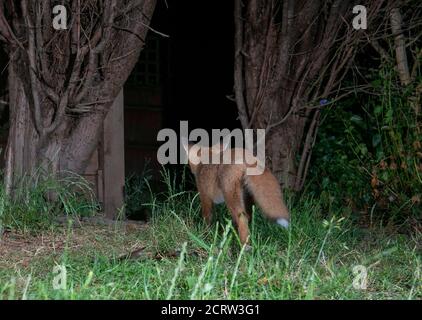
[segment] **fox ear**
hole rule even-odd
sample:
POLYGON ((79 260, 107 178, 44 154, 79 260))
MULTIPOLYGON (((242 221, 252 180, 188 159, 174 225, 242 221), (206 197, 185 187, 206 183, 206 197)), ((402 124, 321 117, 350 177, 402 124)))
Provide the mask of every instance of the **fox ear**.
POLYGON ((230 136, 227 138, 223 138, 223 142, 222 144, 221 151, 225 151, 227 149, 231 142, 231 138, 230 136))
POLYGON ((223 141, 222 143, 218 143, 212 146, 212 151, 216 153, 224 152, 228 147, 229 146, 231 141, 230 142, 230 137, 226 138, 227 137, 223 137, 223 141))
POLYGON ((189 154, 189 142, 187 138, 182 136, 181 138, 181 142, 184 149, 187 155, 189 154))

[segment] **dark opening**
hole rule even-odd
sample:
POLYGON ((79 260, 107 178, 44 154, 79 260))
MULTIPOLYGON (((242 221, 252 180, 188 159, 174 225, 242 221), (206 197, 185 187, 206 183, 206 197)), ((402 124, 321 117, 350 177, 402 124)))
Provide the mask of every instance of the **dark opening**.
MULTIPOLYGON (((151 25, 151 29, 148 33, 145 46, 137 64, 125 86, 125 155, 127 183, 126 188, 127 205, 129 218, 141 219, 145 218, 140 199, 146 195, 141 189, 146 187, 143 182, 144 177, 151 178, 157 188, 160 189, 161 167, 156 160, 156 154, 159 144, 156 139, 158 131, 163 128, 173 128, 178 134, 180 120, 188 120, 189 129, 202 128, 207 130, 227 128, 233 129, 241 126, 237 118, 236 104, 227 97, 233 94, 233 34, 234 30, 232 1, 223 8, 205 2, 192 0, 181 1, 170 0, 166 1, 158 1, 151 25), (152 30, 155 30, 169 37, 160 35, 152 30)), ((181 166, 168 166, 173 170, 182 170, 181 166)))

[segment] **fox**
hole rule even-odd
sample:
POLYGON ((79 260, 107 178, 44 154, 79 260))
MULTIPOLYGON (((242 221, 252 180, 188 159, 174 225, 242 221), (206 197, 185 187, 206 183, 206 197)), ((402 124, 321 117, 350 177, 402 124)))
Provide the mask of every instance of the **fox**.
POLYGON ((268 219, 287 229, 290 223, 290 215, 287 207, 283 199, 281 188, 276 178, 266 166, 260 175, 250 175, 246 174, 248 167, 253 167, 258 164, 258 160, 249 150, 242 148, 228 148, 227 144, 218 143, 210 147, 199 147, 182 138, 182 143, 187 156, 189 166, 195 180, 200 199, 202 216, 208 225, 212 223, 212 213, 214 204, 225 203, 237 228, 241 244, 249 246, 249 226, 252 216, 252 208, 255 203, 268 219), (222 159, 230 153, 230 163, 224 164, 220 160, 217 165, 199 160, 206 152, 211 160, 213 155, 222 159), (242 155, 240 161, 238 155, 242 155), (249 158, 253 160, 244 161, 249 158))

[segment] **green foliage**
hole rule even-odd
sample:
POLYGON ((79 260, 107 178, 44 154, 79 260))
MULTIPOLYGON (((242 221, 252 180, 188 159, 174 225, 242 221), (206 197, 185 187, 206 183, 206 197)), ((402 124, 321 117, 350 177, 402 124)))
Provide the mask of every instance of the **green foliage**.
POLYGON ((321 193, 328 204, 346 205, 365 214, 369 212, 394 221, 402 221, 409 217, 420 217, 422 188, 422 168, 421 164, 422 152, 421 144, 422 140, 421 130, 412 100, 416 90, 415 85, 404 89, 397 85, 396 74, 392 68, 384 67, 377 71, 372 71, 370 76, 373 93, 358 94, 340 103, 333 109, 325 111, 313 157, 313 164, 310 175, 310 190, 315 194, 321 193))
POLYGON ((67 172, 61 173, 62 177, 54 177, 39 170, 37 170, 33 175, 22 177, 16 186, 13 191, 13 197, 6 195, 3 183, 0 187, 0 224, 4 228, 16 230, 23 232, 33 232, 47 229, 53 225, 57 216, 67 215, 78 216, 83 216, 90 215, 98 210, 98 206, 94 199, 92 190, 88 182, 81 176, 67 172))

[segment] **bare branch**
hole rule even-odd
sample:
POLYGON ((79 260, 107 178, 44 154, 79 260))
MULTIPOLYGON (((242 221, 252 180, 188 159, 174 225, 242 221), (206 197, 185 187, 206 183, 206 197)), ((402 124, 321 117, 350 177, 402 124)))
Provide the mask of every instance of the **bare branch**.
POLYGON ((43 126, 41 116, 41 111, 39 93, 39 89, 37 75, 36 53, 35 40, 35 35, 33 22, 32 22, 30 13, 28 9, 26 0, 22 0, 21 3, 22 11, 25 18, 26 23, 28 30, 28 48, 27 53, 30 67, 29 71, 32 95, 34 108, 34 122, 37 131, 41 136, 43 133, 43 126))
MULTIPOLYGON (((115 11, 117 0, 111 0, 108 4, 103 15, 103 27, 100 27, 95 34, 96 35, 100 34, 99 30, 102 29, 103 33, 101 39, 98 43, 93 45, 89 42, 88 44, 90 52, 89 57, 88 64, 85 76, 82 79, 80 87, 82 88, 76 95, 72 102, 72 103, 76 105, 80 103, 91 89, 95 74, 97 70, 98 56, 108 43, 111 37, 111 31, 113 27, 113 23, 115 15, 116 9, 115 11)), ((75 72, 75 76, 79 76, 79 74, 75 72)), ((98 38, 93 40, 96 42, 98 38)), ((78 68, 73 70, 79 70, 79 66, 78 68)))
MULTIPOLYGON (((116 19, 121 17, 122 16, 127 14, 131 11, 135 9, 136 9, 142 5, 143 5, 144 0, 134 0, 134 1, 129 3, 125 8, 120 11, 118 15, 116 15, 116 19)), ((143 15, 146 19, 147 17, 147 21, 150 22, 150 18, 146 16, 145 16, 143 12, 140 13, 143 15)))
POLYGON ((394 39, 396 54, 396 61, 400 79, 402 85, 408 85, 411 81, 405 45, 405 41, 404 36, 402 32, 402 17, 399 8, 392 8, 390 15, 390 19, 392 31, 394 35, 394 39))
POLYGON ((134 35, 143 43, 145 43, 145 39, 143 38, 138 34, 134 32, 134 31, 127 28, 122 27, 115 25, 113 25, 113 29, 114 27, 117 31, 118 30, 129 33, 134 35))
POLYGON ((6 42, 12 43, 14 40, 14 36, 13 38, 10 26, 6 20, 3 13, 4 11, 4 0, 0 0, 0 37, 1 35, 3 41, 8 41, 6 42))
POLYGON ((420 66, 420 62, 422 58, 422 50, 421 48, 417 54, 416 54, 414 63, 412 68, 411 77, 411 81, 414 81, 416 78, 419 66, 420 66))
POLYGON ((371 45, 377 52, 381 57, 383 59, 388 62, 392 62, 392 58, 391 57, 387 52, 380 44, 377 39, 370 39, 368 36, 368 41, 371 45))
POLYGON ((163 33, 153 28, 147 24, 146 24, 141 21, 140 20, 141 25, 142 25, 147 28, 152 32, 157 34, 163 37, 167 38, 170 36, 168 35, 163 33))
POLYGON ((11 27, 4 16, 3 12, 4 6, 4 0, 0 0, 0 35, 3 41, 10 43, 13 47, 13 45, 19 46, 22 50, 26 51, 25 50, 22 44, 18 39, 11 27))
POLYGON ((68 97, 69 92, 65 92, 65 93, 61 98, 54 118, 50 125, 44 129, 45 134, 49 134, 55 131, 62 122, 65 115, 66 109, 68 105, 69 99, 69 95, 68 97))
MULTIPOLYGON (((46 49, 44 45, 42 20, 46 17, 44 11, 49 9, 47 7, 50 1, 44 0, 42 5, 41 12, 37 13, 36 34, 36 39, 39 57, 38 61, 40 62, 41 68, 40 73, 43 79, 47 84, 49 88, 53 81, 52 74, 49 69, 48 64, 48 56, 46 53, 46 49)), ((57 96, 53 95, 52 90, 46 90, 49 92, 48 94, 51 99, 57 102, 57 96)))
POLYGON ((305 140, 302 152, 299 166, 297 171, 295 184, 294 189, 299 192, 303 187, 306 177, 308 170, 313 148, 314 147, 319 126, 320 110, 315 110, 314 114, 311 121, 305 140))
POLYGON ((243 36, 244 38, 242 11, 242 4, 241 0, 235 0, 234 21, 235 19, 235 34, 234 38, 235 46, 234 61, 235 59, 234 74, 234 81, 235 97, 237 104, 239 112, 239 118, 241 122, 244 129, 248 128, 249 124, 244 93, 243 60, 242 52, 243 46, 243 36))
POLYGON ((103 23, 104 27, 103 31, 104 31, 100 41, 94 49, 95 53, 100 53, 104 48, 108 42, 111 36, 111 31, 112 31, 115 14, 116 10, 115 11, 117 0, 110 0, 103 16, 103 23))

